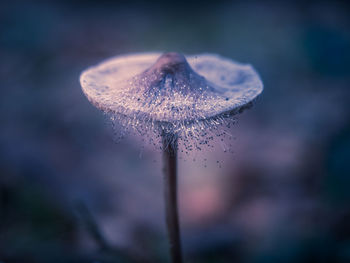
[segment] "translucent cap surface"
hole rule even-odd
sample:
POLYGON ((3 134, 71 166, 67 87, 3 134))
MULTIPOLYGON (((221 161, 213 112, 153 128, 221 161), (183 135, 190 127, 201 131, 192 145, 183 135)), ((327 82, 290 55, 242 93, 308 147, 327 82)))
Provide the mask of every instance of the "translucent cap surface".
POLYGON ((132 118, 146 121, 174 123, 178 122, 182 123, 209 119, 222 114, 234 114, 240 109, 256 98, 263 91, 263 85, 258 75, 250 65, 241 64, 214 54, 204 54, 185 57, 177 53, 138 53, 111 58, 86 70, 81 74, 80 81, 83 91, 92 104, 104 111, 132 118))

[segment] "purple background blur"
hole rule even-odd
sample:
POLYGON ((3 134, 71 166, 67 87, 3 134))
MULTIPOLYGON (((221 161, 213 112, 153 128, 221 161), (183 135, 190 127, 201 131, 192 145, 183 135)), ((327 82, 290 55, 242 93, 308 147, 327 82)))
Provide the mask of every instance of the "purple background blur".
POLYGON ((168 262, 168 256, 163 209, 160 153, 147 147, 140 158, 139 139, 128 137, 116 145, 113 141, 113 132, 105 116, 91 105, 83 95, 78 80, 82 70, 112 56, 129 52, 174 51, 190 54, 212 52, 253 65, 262 77, 266 89, 253 108, 240 116, 238 124, 232 128, 234 154, 224 154, 221 149, 206 149, 183 156, 179 162, 179 191, 183 245, 186 262, 199 263, 263 263, 268 262, 343 263, 350 262, 350 123, 349 119, 350 49, 350 7, 345 2, 329 1, 266 1, 215 1, 211 3, 191 1, 149 2, 136 1, 117 3, 105 1, 1 1, 0 7, 0 263, 133 262, 168 262))

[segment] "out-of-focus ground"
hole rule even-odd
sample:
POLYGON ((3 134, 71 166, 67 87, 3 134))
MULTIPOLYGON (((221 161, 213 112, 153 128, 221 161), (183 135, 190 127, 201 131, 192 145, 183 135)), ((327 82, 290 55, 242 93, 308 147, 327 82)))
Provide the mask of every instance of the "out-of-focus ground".
POLYGON ((252 109, 243 113, 233 128, 233 154, 226 154, 218 147, 180 156, 180 203, 183 244, 186 262, 199 263, 263 263, 267 262, 308 263, 350 263, 350 120, 349 116, 350 80, 350 8, 345 2, 329 1, 312 2, 258 1, 201 3, 194 2, 132 2, 114 3, 107 1, 5 1, 0 3, 0 263, 111 262, 168 262, 163 209, 161 164, 158 152, 146 147, 140 159, 140 147, 137 139, 129 137, 117 144, 113 143, 113 133, 105 117, 89 103, 82 93, 78 81, 81 70, 111 56, 131 52, 158 51, 176 51, 188 54, 211 52, 254 65, 264 82, 265 90, 252 109))

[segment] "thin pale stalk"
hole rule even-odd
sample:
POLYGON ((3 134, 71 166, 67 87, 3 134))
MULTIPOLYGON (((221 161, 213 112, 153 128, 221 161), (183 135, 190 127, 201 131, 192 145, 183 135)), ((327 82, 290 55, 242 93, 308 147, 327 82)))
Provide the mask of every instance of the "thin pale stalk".
POLYGON ((169 136, 163 133, 162 137, 163 145, 163 154, 164 176, 164 192, 166 215, 166 222, 169 241, 171 261, 173 263, 182 263, 181 245, 178 213, 177 198, 177 139, 174 134, 170 143, 169 140, 169 136))

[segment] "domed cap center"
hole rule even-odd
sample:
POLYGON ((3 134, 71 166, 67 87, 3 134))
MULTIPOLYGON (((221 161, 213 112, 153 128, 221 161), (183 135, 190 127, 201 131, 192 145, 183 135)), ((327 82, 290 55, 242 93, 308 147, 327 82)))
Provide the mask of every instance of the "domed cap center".
POLYGON ((169 74, 174 74, 177 72, 182 71, 184 72, 190 70, 190 67, 186 59, 182 54, 174 52, 169 52, 161 55, 156 62, 149 70, 152 71, 158 71, 162 73, 169 74))
POLYGON ((174 52, 169 52, 161 55, 152 66, 134 78, 134 86, 143 89, 147 94, 150 92, 157 92, 162 91, 164 96, 171 96, 171 95, 163 92, 179 92, 184 95, 184 94, 196 96, 200 96, 199 89, 206 90, 210 88, 205 79, 193 70, 187 61, 184 55, 174 52))

